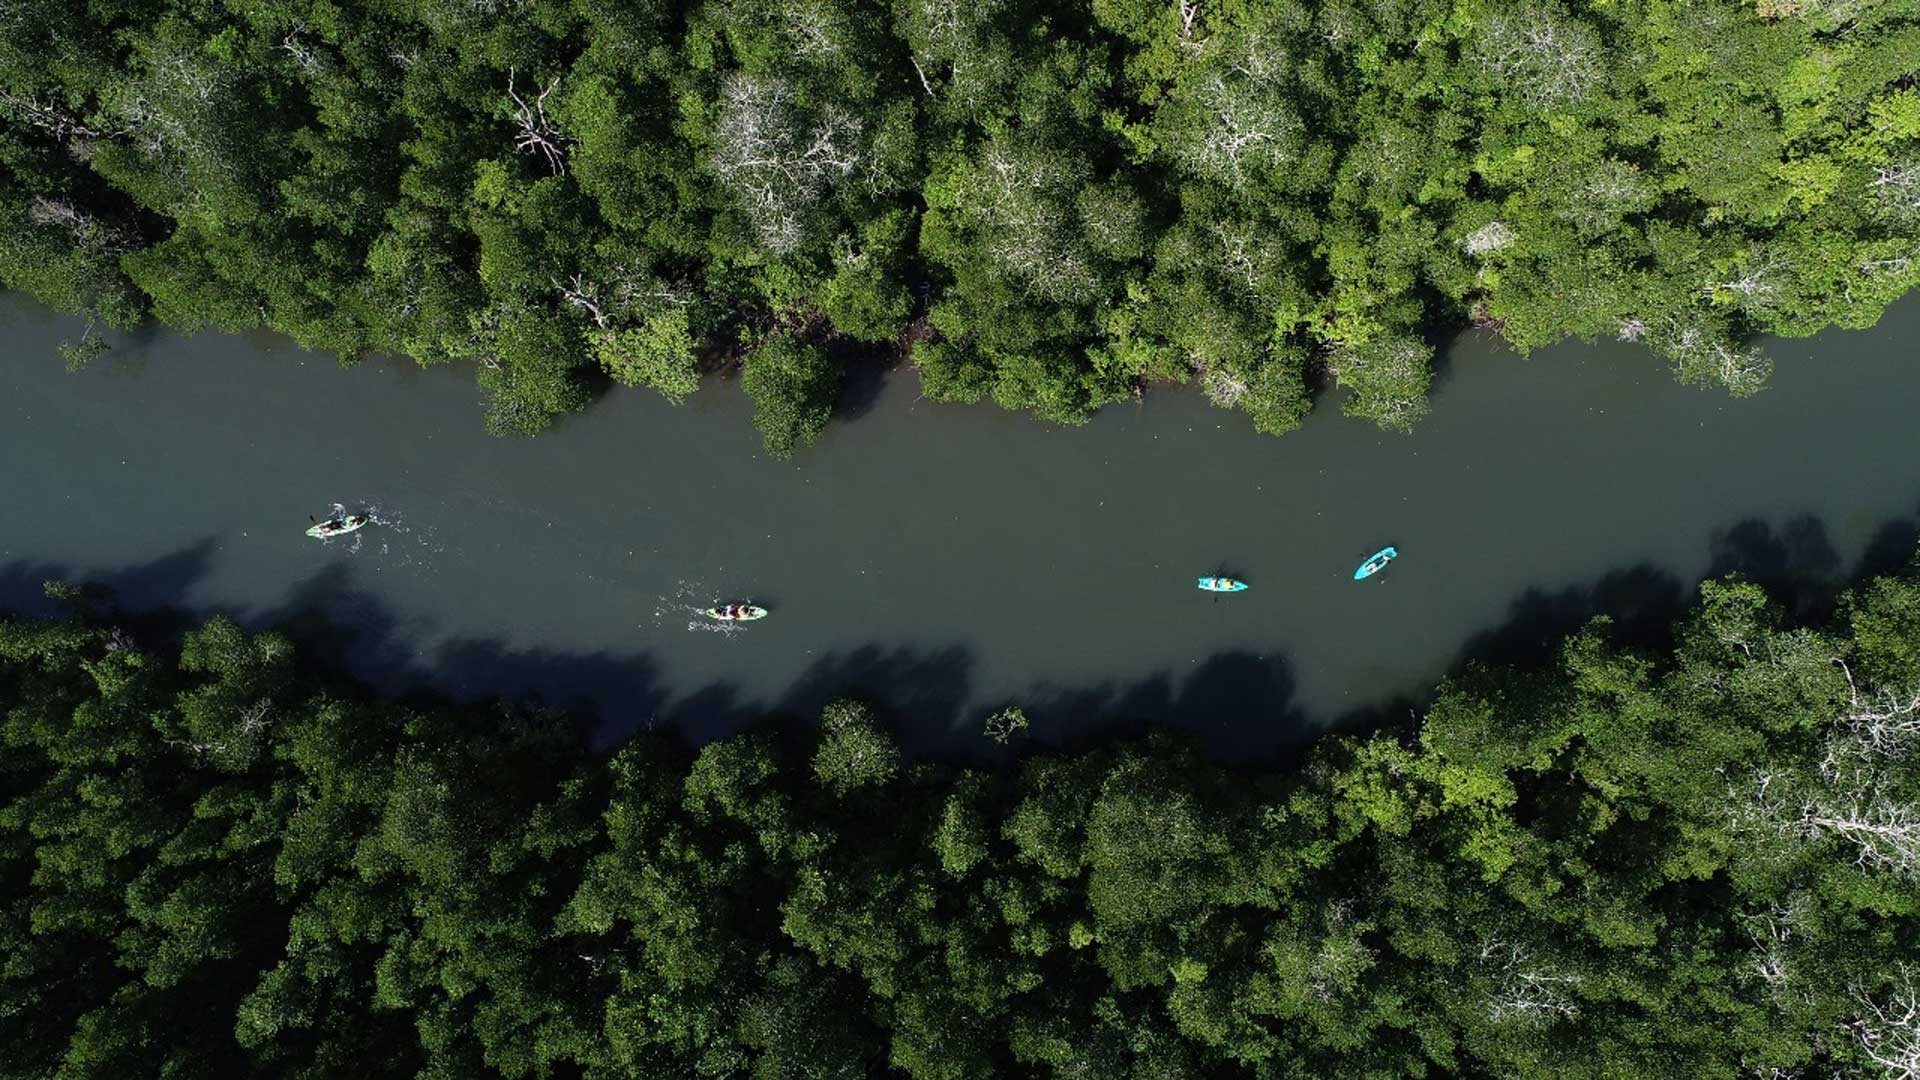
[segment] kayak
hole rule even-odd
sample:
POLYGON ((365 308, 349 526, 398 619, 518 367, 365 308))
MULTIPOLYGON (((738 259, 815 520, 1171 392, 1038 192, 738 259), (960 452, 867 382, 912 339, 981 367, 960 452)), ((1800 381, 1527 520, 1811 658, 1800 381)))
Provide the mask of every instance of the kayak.
POLYGON ((1237 592, 1246 590, 1249 586, 1244 582, 1227 577, 1200 577, 1196 586, 1203 591, 1218 592, 1237 592))
POLYGON ((768 613, 767 609, 748 604, 738 604, 713 607, 705 610, 704 614, 710 618, 721 621, 754 621, 765 617, 768 613))
POLYGON ((1376 573, 1387 566, 1389 562, 1398 556, 1396 548, 1389 546, 1377 552, 1356 569, 1353 576, 1355 581, 1362 580, 1376 573))
POLYGON ((354 532, 370 522, 370 515, 353 515, 318 523, 306 530, 306 536, 325 539, 354 532))

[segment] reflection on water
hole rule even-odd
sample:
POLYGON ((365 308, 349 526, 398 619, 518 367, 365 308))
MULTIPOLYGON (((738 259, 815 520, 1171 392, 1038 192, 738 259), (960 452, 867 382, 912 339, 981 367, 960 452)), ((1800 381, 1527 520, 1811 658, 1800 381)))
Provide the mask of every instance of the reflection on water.
POLYGON ((1903 304, 1877 330, 1778 344, 1775 389, 1745 402, 1674 385, 1643 351, 1609 345, 1555 348, 1523 361, 1471 336, 1456 344, 1432 415, 1413 436, 1386 435, 1323 406, 1297 435, 1271 440, 1184 390, 1160 390, 1076 429, 922 401, 910 372, 865 381, 865 411, 792 463, 764 459, 737 385, 713 385, 678 410, 643 392, 615 391, 586 414, 530 441, 485 437, 470 384, 460 373, 371 360, 351 371, 267 337, 149 335, 70 376, 53 352, 66 326, 15 297, 0 303, 10 353, 0 368, 0 602, 31 603, 44 576, 99 578, 133 607, 171 605, 294 624, 316 648, 391 686, 419 679, 462 693, 537 690, 551 701, 599 704, 610 732, 669 723, 706 735, 739 726, 770 707, 807 711, 849 686, 891 701, 920 745, 977 745, 983 716, 1005 703, 1023 703, 1041 736, 1059 738, 1141 721, 1179 723, 1227 752, 1268 750, 1339 718, 1392 719, 1464 655, 1531 661, 1595 610, 1613 613, 1623 634, 1656 636, 1702 575, 1736 569, 1779 588, 1796 611, 1815 616, 1853 573, 1897 565, 1912 552, 1920 495, 1920 433, 1905 414, 1920 380, 1896 345, 1920 328, 1920 304, 1903 304), (303 535, 309 514, 338 500, 338 510, 373 514, 368 528, 320 543, 303 535), (752 625, 707 620, 705 607, 750 599, 775 613, 752 625), (1192 583, 1215 572, 1248 579, 1251 591, 1216 603, 1192 583), (1352 567, 1388 542, 1403 556, 1375 580, 1353 582, 1352 567))

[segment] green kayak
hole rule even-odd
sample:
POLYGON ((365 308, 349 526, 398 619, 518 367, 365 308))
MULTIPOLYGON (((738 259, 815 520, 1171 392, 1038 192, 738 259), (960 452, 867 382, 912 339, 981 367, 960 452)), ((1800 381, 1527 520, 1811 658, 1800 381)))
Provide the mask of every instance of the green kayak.
POLYGON ((764 618, 768 613, 767 609, 749 604, 735 604, 718 606, 706 609, 704 613, 707 617, 721 621, 754 621, 764 618))
POLYGON ((315 524, 305 532, 310 537, 324 539, 342 535, 356 531, 370 522, 370 515, 361 514, 334 518, 315 524))

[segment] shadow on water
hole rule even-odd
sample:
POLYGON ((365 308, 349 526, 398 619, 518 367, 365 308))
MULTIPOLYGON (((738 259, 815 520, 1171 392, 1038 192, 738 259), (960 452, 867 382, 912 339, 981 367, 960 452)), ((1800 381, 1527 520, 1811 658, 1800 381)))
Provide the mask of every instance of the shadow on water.
POLYGON ((1867 547, 1855 570, 1854 578, 1862 579, 1890 574, 1910 566, 1916 557, 1916 549, 1920 547, 1920 513, 1913 519, 1900 519, 1883 524, 1867 547))
MULTIPOLYGON (((869 699, 894 719, 904 750, 916 756, 965 761, 1005 760, 1016 751, 999 748, 981 735, 988 708, 971 707, 976 657, 961 643, 926 650, 876 643, 827 655, 813 665, 767 708, 724 680, 675 697, 646 653, 561 652, 489 638, 457 638, 422 652, 408 644, 412 629, 379 599, 350 585, 345 567, 332 565, 302 582, 279 607, 242 616, 249 625, 285 631, 321 669, 348 673, 370 688, 417 704, 523 697, 570 710, 595 746, 611 747, 642 731, 668 730, 697 745, 761 724, 803 733, 825 703, 844 694, 869 699)), ((1309 717, 1297 703, 1294 670, 1285 657, 1230 649, 1179 675, 1165 671, 1083 687, 1039 686, 1017 696, 1037 744, 1069 748, 1157 729, 1185 733, 1211 756, 1238 763, 1291 758, 1327 729, 1354 732, 1402 726, 1426 704, 1424 692, 1332 717, 1309 717)), ((1598 614, 1611 617, 1616 641, 1658 648, 1694 595, 1687 582, 1658 567, 1637 564, 1584 583, 1526 590, 1513 600, 1505 620, 1467 639, 1449 670, 1471 663, 1530 666, 1551 661, 1559 641, 1598 614)), ((1849 573, 1818 519, 1803 514, 1778 527, 1748 519, 1711 535, 1711 575, 1737 572, 1763 585, 1803 620, 1828 615, 1846 584, 1911 564, 1920 527, 1912 517, 1884 523, 1849 573)), ((187 600, 209 571, 215 540, 206 539, 146 562, 100 573, 29 560, 0 566, 0 608, 43 616, 59 612, 43 590, 45 580, 86 581, 89 601, 156 645, 210 614, 187 600)))
MULTIPOLYGON (((968 715, 976 658, 960 643, 927 650, 876 643, 827 655, 814 664, 768 707, 744 699, 739 687, 722 681, 674 698, 646 653, 572 652, 522 647, 494 638, 458 638, 421 652, 408 643, 409 626, 374 595, 352 586, 347 568, 336 564, 305 579, 276 608, 238 614, 249 626, 278 628, 321 670, 346 672, 370 689, 417 705, 511 697, 565 708, 578 717, 595 746, 611 747, 644 730, 673 730, 697 745, 761 724, 801 732, 831 699, 848 695, 872 700, 898 721, 903 748, 914 755, 980 761, 997 756, 980 731, 986 714, 968 715)), ((1023 702, 1040 743, 1077 746, 1110 735, 1163 726, 1193 734, 1207 750, 1229 759, 1262 756, 1311 733, 1303 717, 1290 703, 1295 682, 1285 661, 1230 651, 1211 658, 1177 685, 1167 673, 1154 674, 1131 684, 1068 690, 1043 688, 1023 702)), ((50 617, 61 610, 42 590, 46 580, 84 581, 101 608, 157 646, 213 613, 187 601, 209 570, 214 541, 204 540, 154 560, 105 573, 41 562, 18 562, 0 567, 0 608, 50 617)))
POLYGON ((1709 577, 1717 577, 1736 572, 1764 587, 1798 619, 1809 621, 1825 620, 1842 586, 1841 559, 1830 542, 1825 525, 1813 515, 1800 515, 1790 520, 1777 532, 1764 521, 1747 520, 1711 537, 1709 577))
POLYGON ((924 652, 909 648, 870 644, 847 652, 832 653, 813 664, 779 699, 778 711, 810 718, 835 697, 850 695, 878 701, 901 717, 911 717, 913 727, 936 739, 955 726, 964 703, 969 699, 975 659, 970 649, 955 644, 924 652))
POLYGON ((158 639, 181 633, 198 619, 181 606, 192 589, 207 577, 217 542, 210 537, 156 558, 112 570, 84 571, 54 563, 23 561, 0 565, 0 610, 44 617, 60 614, 63 605, 46 595, 46 583, 58 581, 78 586, 82 602, 95 609, 109 613, 129 629, 158 639))
POLYGON ((1561 640, 1599 614, 1612 618, 1615 641, 1652 648, 1664 642, 1674 619, 1683 611, 1692 597, 1682 580, 1648 563, 1610 572, 1591 583, 1578 583, 1555 589, 1529 588, 1511 602, 1506 617, 1498 626, 1471 636, 1458 654, 1455 667, 1471 662, 1497 666, 1532 666, 1547 662, 1555 653, 1561 640))
MULTIPOLYGON (((1458 351, 1468 339, 1468 333, 1436 336, 1431 332, 1427 338, 1434 347, 1433 353, 1428 365, 1430 379, 1427 394, 1430 401, 1448 387, 1454 377, 1458 351)), ((1476 338, 1497 340, 1497 336, 1481 329, 1475 329, 1469 332, 1476 338)), ((1484 348, 1484 341, 1478 341, 1475 345, 1484 348)))
MULTIPOLYGON (((1116 736, 1139 735, 1154 730, 1170 730, 1192 737, 1207 753, 1225 760, 1258 760, 1282 753, 1314 738, 1319 731, 1295 702, 1296 683, 1291 664, 1283 658, 1230 649, 1207 658, 1178 680, 1169 671, 1153 672, 1136 681, 1079 688, 1041 688, 1021 701, 1041 742, 1072 749, 1116 736)), ((978 740, 978 728, 961 734, 978 740)))
MULTIPOLYGON (((335 564, 304 580, 281 607, 248 622, 278 627, 324 669, 350 672, 377 690, 426 706, 445 699, 470 701, 501 697, 523 699, 565 709, 580 720, 595 745, 613 744, 643 730, 676 725, 663 712, 667 698, 655 664, 643 653, 573 652, 518 646, 500 639, 461 637, 439 643, 425 654, 409 646, 407 628, 376 596, 350 586, 346 567, 335 564)), ((735 729, 690 721, 685 734, 696 743, 720 737, 735 729)))
MULTIPOLYGON (((1554 590, 1529 588, 1513 601, 1501 625, 1470 637, 1457 656, 1454 670, 1467 663, 1530 666, 1550 661, 1560 640, 1600 614, 1612 619, 1611 638, 1622 644, 1654 650, 1669 645, 1673 622, 1695 601, 1696 589, 1663 569, 1643 564, 1554 590)), ((1920 538, 1920 520, 1902 517, 1882 524, 1857 562, 1849 569, 1829 538, 1825 525, 1813 515, 1803 513, 1778 528, 1760 519, 1747 519, 1710 535, 1708 579, 1737 574, 1762 586, 1799 623, 1818 624, 1830 618, 1843 591, 1853 583, 1899 570, 1913 563, 1920 538)))
POLYGON ((896 360, 861 350, 853 353, 846 358, 841 381, 833 408, 833 414, 836 422, 856 420, 868 414, 880 398, 889 380, 901 366, 896 360))

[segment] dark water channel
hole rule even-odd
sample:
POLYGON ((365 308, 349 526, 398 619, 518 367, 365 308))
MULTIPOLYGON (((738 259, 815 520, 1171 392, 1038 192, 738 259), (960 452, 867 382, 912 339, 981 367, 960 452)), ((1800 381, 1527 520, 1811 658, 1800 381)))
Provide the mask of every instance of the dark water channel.
POLYGON ((680 410, 645 392, 616 390, 588 412, 529 442, 486 437, 468 374, 373 361, 350 371, 270 337, 140 335, 78 375, 64 372, 54 348, 76 328, 17 297, 0 297, 0 605, 29 604, 48 575, 111 582, 126 606, 228 611, 251 621, 354 626, 335 641, 358 672, 387 687, 417 682, 461 693, 537 690, 551 700, 594 702, 607 732, 674 723, 698 737, 737 727, 768 707, 806 709, 847 685, 889 701, 917 746, 974 744, 982 715, 1003 702, 1026 703, 1044 736, 1132 719, 1186 726, 1224 752, 1259 752, 1423 691, 1465 655, 1520 659, 1594 609, 1651 624, 1683 601, 1701 576, 1733 568, 1803 588, 1803 596, 1911 553, 1920 498, 1920 303, 1905 302, 1871 331, 1776 343, 1773 389, 1745 402, 1673 384, 1651 355, 1630 346, 1562 346, 1524 361, 1471 334, 1448 351, 1432 414, 1412 436, 1387 435, 1324 404, 1299 434, 1273 440, 1187 391, 1164 390, 1070 430, 995 411, 925 403, 909 371, 867 385, 822 443, 790 463, 764 458, 738 386, 711 384, 680 410), (301 531, 332 502, 375 511, 379 524, 352 538, 316 543, 301 531), (767 621, 726 634, 692 616, 719 598, 749 598, 775 611, 767 621), (1391 542, 1403 557, 1375 581, 1349 579, 1360 559, 1391 542), (1198 574, 1244 576, 1251 591, 1217 600, 1194 590, 1198 574))

